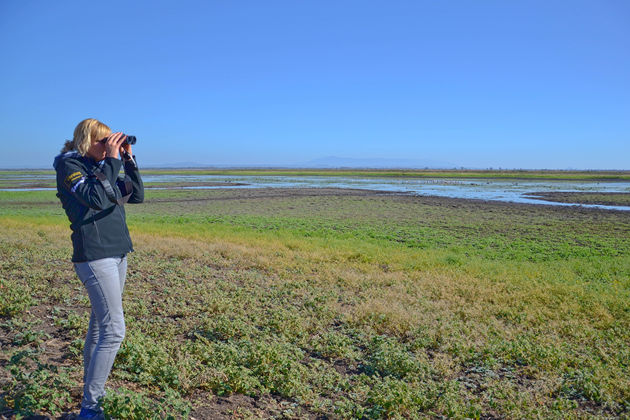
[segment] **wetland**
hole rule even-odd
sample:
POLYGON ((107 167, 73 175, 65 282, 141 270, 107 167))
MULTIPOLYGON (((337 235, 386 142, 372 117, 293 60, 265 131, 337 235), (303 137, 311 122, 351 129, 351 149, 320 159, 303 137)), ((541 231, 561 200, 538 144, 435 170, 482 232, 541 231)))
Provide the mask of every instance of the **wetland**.
MULTIPOLYGON (((553 205, 577 205, 607 209, 630 210, 630 176, 624 172, 616 173, 604 173, 596 176, 590 173, 524 172, 513 171, 504 173, 460 171, 456 172, 434 172, 428 173, 416 171, 401 172, 375 171, 308 171, 303 173, 287 171, 217 171, 191 170, 178 172, 163 170, 149 170, 144 179, 147 188, 162 189, 264 188, 333 188, 401 192, 415 195, 553 205)), ((55 181, 53 172, 0 171, 0 191, 55 190, 55 181)))
MULTIPOLYGON (((517 418, 610 418, 630 415, 630 212, 610 209, 412 194, 408 192, 356 187, 289 188, 285 186, 187 189, 183 188, 147 188, 145 203, 127 206, 128 223, 136 252, 129 255, 129 271, 124 301, 128 333, 113 368, 105 408, 117 418, 177 417, 214 418, 517 418)), ((72 268, 68 222, 53 191, 13 191, 0 193, 0 416, 43 414, 63 418, 76 409, 81 395, 82 343, 87 326, 89 302, 72 268)), ((623 191, 606 191, 603 197, 584 191, 562 198, 540 189, 532 190, 549 202, 554 199, 591 204, 628 205, 623 191)))

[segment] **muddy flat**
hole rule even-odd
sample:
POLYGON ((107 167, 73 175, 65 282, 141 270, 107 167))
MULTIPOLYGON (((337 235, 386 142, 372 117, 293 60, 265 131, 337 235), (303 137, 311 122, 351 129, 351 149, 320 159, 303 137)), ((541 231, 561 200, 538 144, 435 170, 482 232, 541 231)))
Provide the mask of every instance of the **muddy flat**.
POLYGON ((224 182, 158 182, 152 183, 147 183, 144 188, 168 188, 172 189, 183 188, 197 188, 220 187, 230 187, 245 186, 250 185, 246 183, 224 182))
MULTIPOLYGON (((559 213, 573 214, 582 212, 588 214, 618 212, 628 213, 624 211, 582 207, 507 202, 503 201, 445 197, 428 195, 418 195, 413 193, 362 189, 344 188, 226 188, 217 190, 193 190, 188 193, 181 191, 182 194, 157 196, 149 194, 146 199, 148 203, 176 203, 242 200, 284 200, 294 198, 323 197, 380 197, 399 202, 415 203, 448 208, 465 208, 471 211, 487 209, 518 209, 532 211, 538 210, 559 213)), ((586 193, 536 193, 530 198, 538 198, 542 200, 558 202, 609 205, 630 205, 630 194, 603 193, 597 195, 596 199, 588 201, 581 196, 586 193), (607 201, 598 196, 610 197, 607 201)))
POLYGON ((549 201, 565 203, 586 204, 606 205, 613 206, 630 206, 630 193, 614 192, 535 192, 527 194, 530 198, 549 201))

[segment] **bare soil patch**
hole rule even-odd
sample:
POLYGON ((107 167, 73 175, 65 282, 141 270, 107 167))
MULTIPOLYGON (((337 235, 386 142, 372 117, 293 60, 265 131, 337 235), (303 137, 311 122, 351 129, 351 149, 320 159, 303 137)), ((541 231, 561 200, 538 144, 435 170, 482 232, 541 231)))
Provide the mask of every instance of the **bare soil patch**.
POLYGON ((618 206, 630 206, 630 193, 614 192, 535 192, 528 194, 529 198, 555 202, 582 204, 592 204, 618 206))
MULTIPOLYGON (((147 197, 144 202, 151 203, 170 203, 203 202, 234 200, 302 198, 311 197, 387 197, 393 201, 410 202, 438 207, 457 208, 466 208, 471 210, 513 210, 530 211, 535 208, 551 211, 557 214, 562 213, 572 214, 579 213, 586 213, 590 214, 615 212, 615 210, 569 206, 559 206, 540 204, 517 203, 489 200, 455 198, 425 195, 418 195, 411 193, 403 192, 360 189, 332 188, 258 188, 254 189, 234 189, 212 190, 212 194, 205 195, 196 193, 194 197, 163 197, 155 198, 147 197)), ((552 200, 542 197, 531 197, 547 201, 570 202, 558 199, 552 200)), ((624 205, 617 202, 612 201, 609 203, 596 203, 608 205, 624 205)), ((629 198, 630 194, 621 194, 629 198)), ((534 193, 538 195, 547 193, 534 193)))
POLYGON ((147 202, 177 202, 200 201, 212 201, 238 199, 280 198, 307 197, 336 196, 356 196, 409 195, 408 193, 392 192, 387 191, 356 189, 332 188, 257 188, 253 189, 229 189, 221 190, 219 194, 212 194, 212 196, 205 196, 192 198, 186 197, 152 198, 148 197, 147 202))
POLYGON ((207 187, 225 187, 246 186, 251 184, 244 183, 224 182, 158 182, 153 183, 146 183, 144 188, 154 189, 158 188, 162 189, 166 188, 170 189, 174 189, 190 187, 200 188, 207 187))
POLYGON ((269 395, 265 395, 258 397, 254 397, 241 394, 234 394, 227 396, 216 396, 210 393, 206 393, 198 395, 193 402, 195 406, 190 415, 190 419, 212 419, 217 420, 242 419, 291 418, 291 414, 300 418, 317 420, 328 418, 313 414, 302 408, 296 403, 269 395))

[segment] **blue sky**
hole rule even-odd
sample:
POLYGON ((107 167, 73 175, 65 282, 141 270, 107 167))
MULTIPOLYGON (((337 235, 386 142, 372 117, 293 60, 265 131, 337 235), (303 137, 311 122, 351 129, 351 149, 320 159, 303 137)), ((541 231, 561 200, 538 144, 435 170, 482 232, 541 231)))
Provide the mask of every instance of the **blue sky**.
POLYGON ((444 161, 459 167, 630 169, 630 3, 624 0, 556 1, 197 1, 103 2, 3 0, 0 4, 0 167, 50 167, 53 158, 79 121, 87 117, 98 118, 114 129, 137 135, 136 154, 141 165, 193 162, 215 165, 295 164, 326 156, 444 161))

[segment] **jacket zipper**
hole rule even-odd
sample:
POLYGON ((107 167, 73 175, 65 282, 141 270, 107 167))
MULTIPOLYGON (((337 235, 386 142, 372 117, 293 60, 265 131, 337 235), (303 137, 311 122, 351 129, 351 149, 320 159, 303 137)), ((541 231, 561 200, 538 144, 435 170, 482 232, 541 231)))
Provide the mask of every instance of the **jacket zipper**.
POLYGON ((97 236, 98 242, 100 245, 101 243, 100 233, 98 227, 98 226, 95 219, 93 217, 93 224, 95 228, 97 236))

